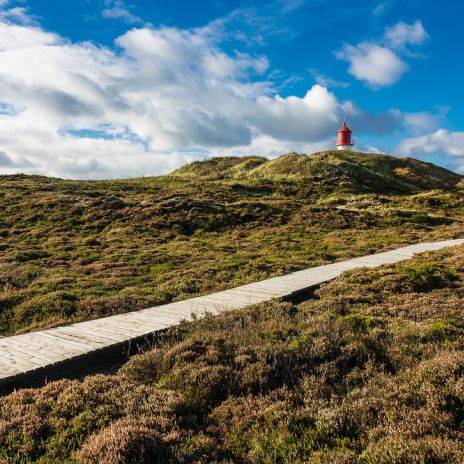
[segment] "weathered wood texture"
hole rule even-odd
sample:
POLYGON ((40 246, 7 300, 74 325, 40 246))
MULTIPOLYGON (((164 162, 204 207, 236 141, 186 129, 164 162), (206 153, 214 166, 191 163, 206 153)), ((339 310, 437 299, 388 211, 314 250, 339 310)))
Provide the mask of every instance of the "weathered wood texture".
MULTIPOLYGON (((434 243, 421 243, 400 248, 392 251, 360 257, 337 263, 316 267, 261 281, 200 297, 128 313, 0 339, 0 385, 14 385, 15 379, 22 379, 42 373, 46 377, 54 369, 58 371, 65 364, 71 367, 73 362, 80 363, 93 359, 100 354, 103 360, 106 351, 121 349, 132 341, 141 340, 180 322, 209 313, 218 314, 224 311, 235 309, 277 298, 291 298, 322 283, 335 278, 347 270, 363 267, 375 267, 407 260, 417 253, 435 250, 464 243, 464 240, 450 240, 434 243)), ((93 369, 88 365, 89 372, 93 369)))

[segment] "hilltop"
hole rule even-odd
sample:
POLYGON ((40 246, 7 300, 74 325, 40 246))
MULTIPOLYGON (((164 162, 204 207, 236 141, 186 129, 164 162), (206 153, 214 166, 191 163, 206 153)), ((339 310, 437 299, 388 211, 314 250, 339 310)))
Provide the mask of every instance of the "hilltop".
POLYGON ((346 151, 327 151, 309 155, 290 153, 271 160, 260 157, 223 157, 201 162, 194 162, 173 172, 172 176, 189 177, 197 177, 210 180, 229 179, 237 179, 304 180, 319 185, 322 190, 332 189, 337 191, 386 193, 390 192, 403 193, 434 189, 453 189, 461 181, 461 176, 446 169, 411 158, 399 158, 387 155, 358 153, 346 151))

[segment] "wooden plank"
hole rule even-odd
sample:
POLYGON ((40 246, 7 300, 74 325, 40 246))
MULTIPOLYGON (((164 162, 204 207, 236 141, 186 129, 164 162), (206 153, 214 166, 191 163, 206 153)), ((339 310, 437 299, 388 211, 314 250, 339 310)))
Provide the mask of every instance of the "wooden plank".
POLYGON ((46 354, 41 350, 35 349, 32 355, 30 350, 28 351, 27 347, 21 346, 23 345, 18 345, 11 343, 11 347, 13 348, 15 352, 18 352, 28 356, 28 359, 36 360, 40 365, 49 364, 55 362, 55 360, 53 356, 46 354))
POLYGON ((54 332, 53 334, 49 333, 43 333, 42 335, 50 339, 50 345, 54 344, 55 346, 60 347, 66 346, 72 349, 73 352, 76 351, 84 353, 98 349, 107 345, 103 344, 97 344, 82 340, 82 338, 72 337, 62 332, 54 332))
POLYGON ((92 340, 96 338, 104 339, 108 342, 106 346, 110 346, 121 341, 121 335, 115 336, 115 334, 109 334, 105 331, 101 330, 97 330, 97 328, 92 328, 93 326, 88 327, 88 326, 71 326, 64 328, 65 333, 73 334, 84 339, 92 340))
POLYGON ((90 348, 95 347, 95 349, 106 346, 113 340, 99 336, 98 339, 94 336, 86 336, 82 330, 76 330, 71 327, 60 327, 58 331, 48 331, 43 334, 49 336, 53 338, 56 336, 63 339, 67 339, 80 345, 84 345, 90 347, 90 348))
POLYGON ((105 341, 101 339, 97 340, 95 338, 82 340, 82 337, 77 337, 76 335, 72 335, 68 333, 63 330, 58 330, 54 331, 50 331, 46 333, 54 338, 62 339, 64 342, 67 341, 78 345, 75 346, 82 346, 93 349, 93 348, 97 349, 106 345, 105 341))
POLYGON ((149 315, 137 312, 133 313, 127 313, 125 319, 130 322, 137 323, 145 321, 145 322, 150 324, 154 324, 160 321, 167 321, 170 323, 177 323, 179 320, 179 314, 175 315, 171 313, 167 313, 162 311, 157 311, 149 315))
POLYGON ((2 353, 2 360, 7 366, 11 366, 15 372, 18 368, 21 372, 25 372, 34 370, 38 367, 36 364, 26 361, 17 353, 13 350, 6 353, 2 353))

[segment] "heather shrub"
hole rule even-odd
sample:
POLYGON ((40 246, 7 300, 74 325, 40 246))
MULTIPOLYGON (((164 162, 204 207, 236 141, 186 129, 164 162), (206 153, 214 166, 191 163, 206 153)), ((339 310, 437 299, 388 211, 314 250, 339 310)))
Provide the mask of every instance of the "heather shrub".
POLYGON ((47 321, 59 320, 65 317, 70 317, 74 314, 77 297, 71 293, 67 292, 50 292, 50 293, 33 297, 24 301, 16 307, 11 322, 11 326, 19 328, 28 325, 33 325, 44 319, 47 321))
POLYGON ((238 394, 268 390, 289 381, 294 374, 292 367, 296 368, 297 358, 301 353, 301 347, 292 345, 292 338, 295 333, 296 314, 289 303, 276 302, 223 315, 219 318, 208 317, 193 324, 184 324, 177 329, 177 342, 133 358, 122 368, 121 373, 133 380, 166 388, 172 388, 182 392, 193 404, 201 407, 214 405, 230 394, 238 394))
POLYGON ((92 435, 84 444, 76 455, 76 462, 84 464, 137 464, 164 463, 168 461, 168 446, 161 436, 156 430, 156 424, 152 424, 151 420, 136 418, 128 419, 124 418, 114 422, 96 434, 92 435))
POLYGON ((417 439, 404 439, 399 432, 396 436, 371 444, 363 455, 365 462, 369 462, 383 464, 401 464, 405 463, 416 464, 459 464, 464 462, 464 448, 462 440, 452 440, 428 436, 428 437, 417 439))
POLYGON ((385 222, 389 224, 397 226, 401 226, 408 223, 426 225, 431 226, 450 222, 447 218, 432 216, 422 212, 412 211, 391 211, 386 215, 385 222))
MULTIPOLYGON (((256 158, 219 160, 186 167, 169 176, 119 180, 82 182, 21 175, 3 176, 0 188, 3 208, 0 219, 0 335, 5 336, 119 313, 208 293, 317 265, 395 248, 407 244, 462 236, 464 203, 458 188, 461 177, 448 171, 413 161, 365 154, 324 152, 310 157, 293 153, 274 160, 256 158)), ((376 292, 369 292, 367 298, 377 298, 376 292)))
POLYGON ((313 428, 310 420, 302 416, 292 403, 292 392, 287 390, 280 390, 265 396, 252 397, 230 398, 214 410, 209 418, 209 431, 214 434, 220 439, 221 447, 234 458, 248 462, 272 463, 301 462, 308 453, 314 443, 317 433, 313 428))
POLYGON ((462 312, 464 289, 461 279, 463 251, 458 248, 398 265, 352 271, 322 286, 312 298, 299 304, 275 301, 182 324, 172 328, 158 340, 156 347, 133 357, 113 376, 94 376, 81 381, 59 381, 36 390, 21 390, 0 400, 0 462, 128 462, 204 463, 327 464, 432 464, 459 463, 464 461, 464 317, 462 312), (418 292, 417 282, 426 285, 418 292))
POLYGON ((438 319, 428 324, 425 328, 425 339, 432 341, 441 342, 451 341, 454 340, 459 336, 460 332, 455 326, 454 321, 442 320, 438 319))
MULTIPOLYGON (((148 388, 118 377, 97 375, 87 378, 84 382, 72 381, 64 381, 54 382, 40 389, 34 390, 30 389, 20 390, 0 400, 0 456, 13 464, 30 460, 34 462, 41 459, 45 462, 59 462, 68 458, 91 436, 98 433, 119 419, 125 418, 136 420, 150 419, 150 428, 156 437, 168 437, 176 430, 175 421, 176 411, 182 404, 178 395, 171 392, 148 388)), ((106 436, 111 436, 111 429, 106 436)))
POLYGON ((76 306, 76 317, 87 319, 90 318, 107 316, 117 314, 125 313, 145 308, 149 306, 151 302, 149 298, 136 295, 126 295, 115 295, 105 296, 97 298, 89 297, 81 299, 76 306))
POLYGON ((20 267, 12 264, 2 264, 0 267, 0 286, 2 290, 19 289, 26 287, 38 277, 41 273, 41 268, 29 265, 20 267))
POLYGON ((401 274, 405 276, 416 292, 424 292, 443 287, 449 286, 457 279, 457 275, 449 270, 443 268, 443 265, 437 262, 425 261, 419 260, 421 261, 412 261, 411 263, 400 265, 399 267, 401 274))

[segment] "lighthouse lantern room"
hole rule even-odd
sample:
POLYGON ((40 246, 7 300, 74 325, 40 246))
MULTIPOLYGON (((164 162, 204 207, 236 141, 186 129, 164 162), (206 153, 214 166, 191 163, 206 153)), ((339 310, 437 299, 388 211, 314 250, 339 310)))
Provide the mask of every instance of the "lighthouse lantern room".
POLYGON ((344 121, 342 126, 337 132, 338 136, 337 140, 336 145, 337 150, 351 150, 351 148, 354 144, 354 143, 351 138, 352 131, 347 127, 346 122, 347 121, 344 121))

